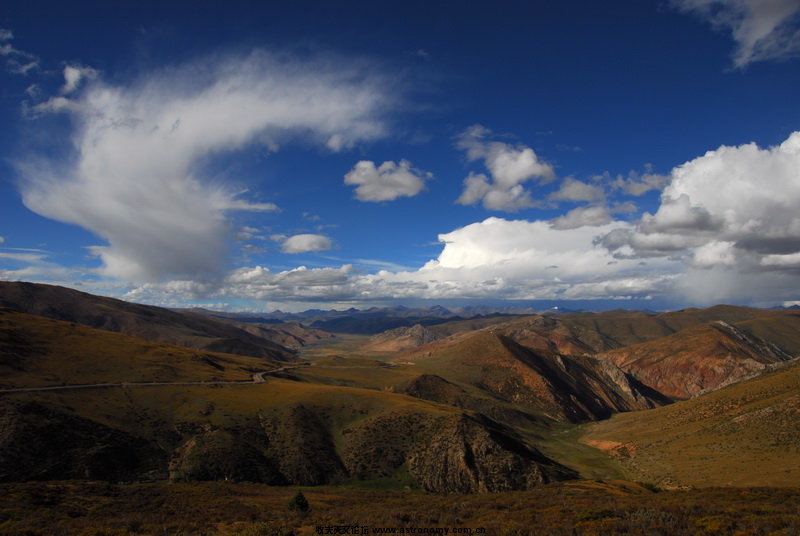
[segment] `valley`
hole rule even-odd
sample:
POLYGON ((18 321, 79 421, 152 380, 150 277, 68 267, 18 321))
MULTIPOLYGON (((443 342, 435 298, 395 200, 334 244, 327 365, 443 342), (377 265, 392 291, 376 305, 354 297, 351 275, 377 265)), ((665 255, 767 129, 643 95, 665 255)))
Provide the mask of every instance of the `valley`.
MULTIPOLYGON (((341 315, 335 319, 356 332, 330 333, 293 318, 291 323, 137 305, 44 285, 0 282, 0 480, 7 488, 6 513, 33 495, 57 494, 59 499, 34 506, 43 510, 76 501, 107 502, 102 493, 170 495, 175 488, 202 497, 213 482, 227 482, 228 502, 245 492, 272 502, 299 486, 320 504, 314 515, 364 500, 359 490, 380 490, 395 512, 430 500, 476 501, 476 511, 460 517, 462 524, 486 525, 492 503, 508 513, 527 501, 542 501, 544 492, 592 499, 584 511, 563 512, 564 526, 578 534, 630 528, 636 518, 631 507, 606 506, 611 499, 644 501, 656 516, 674 516, 667 534, 693 534, 699 519, 693 502, 718 492, 704 488, 731 487, 730 500, 740 500, 747 489, 770 487, 759 500, 797 503, 800 490, 800 313, 793 310, 764 310, 727 306, 662 313, 622 311, 552 315, 489 315, 465 319, 437 309, 437 320, 368 333, 377 324, 376 315, 341 315), (680 507, 665 506, 665 496, 675 497, 680 507)), ((288 524, 308 533, 312 524, 273 513, 212 522, 220 534, 234 534, 257 522, 288 524)), ((17 534, 31 518, 0 513, 0 534, 17 534)), ((549 515, 540 509, 493 528, 503 534, 549 515)), ((413 525, 413 521, 365 517, 364 524, 413 525)), ((432 316, 404 309, 391 323, 432 316)), ((789 507, 780 527, 797 526, 789 507)), ((142 527, 155 521, 129 512, 142 527)), ((418 519, 415 523, 446 523, 441 517, 418 519)), ((183 520, 195 530, 211 525, 183 520)), ((113 534, 139 534, 123 527, 113 534)), ((57 534, 38 528, 32 534, 57 534)))

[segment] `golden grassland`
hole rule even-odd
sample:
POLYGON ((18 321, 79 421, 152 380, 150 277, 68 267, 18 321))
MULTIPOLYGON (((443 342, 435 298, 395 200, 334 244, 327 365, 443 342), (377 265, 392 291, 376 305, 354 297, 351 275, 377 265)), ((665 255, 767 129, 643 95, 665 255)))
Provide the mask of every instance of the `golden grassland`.
POLYGON ((662 492, 627 481, 578 481, 544 486, 530 491, 471 495, 435 495, 412 491, 389 491, 336 487, 296 488, 232 482, 115 484, 94 482, 63 482, 0 484, 0 535, 53 536, 88 536, 203 535, 276 536, 316 534, 316 527, 354 525, 367 528, 426 529, 437 527, 453 529, 485 529, 487 533, 501 536, 524 535, 661 535, 665 536, 740 535, 796 535, 800 529, 800 488, 717 488, 662 492), (289 511, 286 505, 299 488, 311 506, 306 514, 289 511))
POLYGON ((608 420, 584 425, 585 433, 581 440, 604 448, 614 455, 628 478, 668 485, 714 486, 723 485, 748 486, 797 486, 800 481, 800 364, 795 360, 783 368, 751 380, 733 385, 697 398, 653 410, 619 414, 608 420))
POLYGON ((36 401, 51 407, 63 408, 73 414, 111 427, 137 431, 146 438, 148 429, 173 427, 182 423, 207 423, 212 426, 227 427, 238 424, 266 411, 303 404, 327 409, 333 423, 343 426, 372 415, 388 411, 423 412, 437 414, 457 414, 459 409, 408 396, 376 390, 299 382, 279 379, 269 379, 262 384, 227 385, 223 387, 203 386, 174 386, 138 387, 59 392, 7 394, 8 399, 36 401))
POLYGON ((394 356, 392 352, 369 351, 362 348, 370 339, 369 335, 337 333, 335 338, 326 339, 322 339, 315 341, 310 341, 303 347, 299 349, 300 356, 309 360, 314 360, 333 357, 365 358, 370 359, 384 360, 394 356))

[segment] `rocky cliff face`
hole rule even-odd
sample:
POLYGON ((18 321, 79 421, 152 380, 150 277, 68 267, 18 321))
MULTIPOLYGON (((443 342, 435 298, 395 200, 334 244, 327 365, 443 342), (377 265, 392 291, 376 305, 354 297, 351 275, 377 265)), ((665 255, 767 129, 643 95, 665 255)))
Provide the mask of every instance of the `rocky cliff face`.
POLYGON ((417 478, 421 486, 428 491, 470 493, 528 489, 555 480, 575 478, 576 474, 552 462, 540 453, 529 448, 497 425, 483 418, 463 415, 443 423, 438 430, 409 457, 409 469, 417 478))
POLYGON ((641 385, 622 371, 616 369, 612 363, 605 364, 591 357, 567 356, 547 351, 536 351, 522 345, 504 335, 496 333, 479 333, 467 338, 436 342, 417 348, 413 353, 407 355, 424 368, 428 362, 435 363, 451 377, 458 378, 488 393, 496 399, 542 412, 554 420, 576 422, 605 418, 615 412, 649 408, 666 403, 666 399, 641 385))
POLYGON ((684 399, 727 385, 766 369, 768 365, 787 360, 790 356, 775 346, 722 321, 716 321, 712 323, 691 327, 669 336, 645 343, 625 347, 605 353, 600 357, 610 361, 645 384, 668 396, 684 399))

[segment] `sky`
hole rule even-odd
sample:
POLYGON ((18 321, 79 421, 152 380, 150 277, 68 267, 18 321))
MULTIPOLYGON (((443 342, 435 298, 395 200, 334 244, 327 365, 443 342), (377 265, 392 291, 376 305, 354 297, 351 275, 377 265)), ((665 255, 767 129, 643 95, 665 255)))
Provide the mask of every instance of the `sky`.
POLYGON ((661 310, 726 303, 767 307, 800 303, 800 0, 596 0, 463 2, 179 1, 84 1, 75 3, 7 0, 0 9, 0 280, 45 282, 143 303, 247 311, 479 304, 593 309, 638 308, 661 310))

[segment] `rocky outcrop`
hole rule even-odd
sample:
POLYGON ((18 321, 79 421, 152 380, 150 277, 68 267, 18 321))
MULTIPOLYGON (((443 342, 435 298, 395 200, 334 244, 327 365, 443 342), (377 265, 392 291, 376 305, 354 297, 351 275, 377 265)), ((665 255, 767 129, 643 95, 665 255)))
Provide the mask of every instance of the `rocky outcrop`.
POLYGON ((170 479, 176 481, 206 481, 225 480, 261 482, 273 485, 284 485, 288 482, 264 455, 263 442, 254 442, 241 435, 236 435, 224 430, 212 430, 206 433, 192 437, 177 450, 169 466, 170 479))
POLYGON ((556 480, 575 478, 576 474, 550 460, 537 451, 531 449, 494 423, 483 418, 463 415, 440 424, 438 430, 409 457, 409 469, 424 489, 434 492, 474 493, 529 489, 556 480))
POLYGON ((286 407, 274 412, 260 415, 260 423, 266 442, 266 456, 274 465, 288 483, 303 485, 319 485, 334 482, 345 477, 347 473, 333 443, 328 424, 323 417, 324 411, 320 408, 300 404, 286 407))

